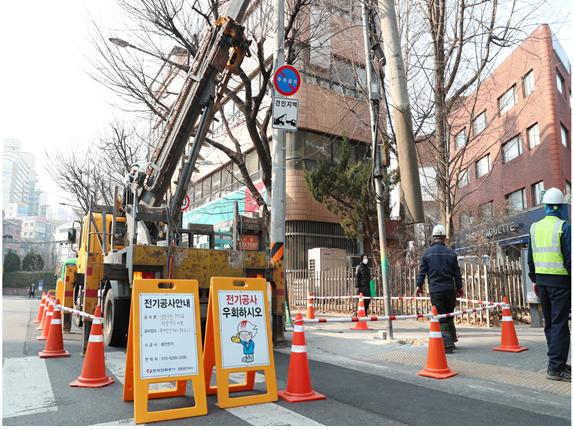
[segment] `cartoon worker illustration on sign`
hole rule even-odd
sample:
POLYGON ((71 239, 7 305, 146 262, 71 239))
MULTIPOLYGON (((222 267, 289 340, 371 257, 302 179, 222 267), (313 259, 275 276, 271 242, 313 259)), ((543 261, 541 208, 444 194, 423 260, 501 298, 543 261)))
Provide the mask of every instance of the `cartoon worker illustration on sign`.
POLYGON ((257 326, 247 320, 243 320, 238 324, 237 329, 237 334, 231 337, 231 341, 234 343, 238 343, 242 344, 244 357, 242 359, 243 362, 250 363, 254 361, 254 352, 255 344, 252 339, 256 336, 257 332, 257 326))

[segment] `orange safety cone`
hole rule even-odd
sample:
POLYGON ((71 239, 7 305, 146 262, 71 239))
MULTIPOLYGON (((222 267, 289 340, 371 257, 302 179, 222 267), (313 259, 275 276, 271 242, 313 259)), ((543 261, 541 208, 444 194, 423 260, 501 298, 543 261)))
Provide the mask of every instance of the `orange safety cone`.
POLYGON ((105 372, 105 364, 104 343, 102 327, 101 311, 100 306, 97 306, 93 320, 82 370, 81 375, 74 381, 69 384, 71 387, 96 388, 105 386, 116 382, 112 378, 107 376, 105 372))
POLYGON ((445 379, 457 375, 457 372, 453 371, 448 367, 440 326, 439 319, 435 317, 438 315, 437 308, 432 305, 432 314, 435 315, 431 318, 430 329, 430 335, 426 368, 416 374, 427 377, 439 379, 445 379))
POLYGON ((63 341, 62 326, 61 314, 59 306, 60 305, 59 300, 56 300, 56 305, 54 309, 47 341, 44 350, 39 353, 40 358, 70 357, 70 353, 64 349, 63 341))
POLYGON ((46 315, 43 321, 43 326, 41 335, 37 337, 37 340, 47 340, 49 333, 52 317, 53 319, 53 308, 54 310, 53 302, 50 302, 49 307, 48 305, 47 310, 45 313, 46 315))
POLYGON ((288 374, 287 385, 285 390, 278 391, 278 396, 289 402, 299 402, 324 399, 327 397, 315 391, 312 388, 305 338, 304 333, 304 328, 301 313, 297 313, 295 320, 288 374))
MULTIPOLYGON (((359 301, 358 308, 357 317, 366 317, 364 302, 363 295, 361 292, 359 295, 359 301)), ((368 326, 366 321, 357 321, 356 326, 350 329, 355 330, 372 330, 368 326)))
POLYGON ((494 351, 511 352, 518 353, 529 349, 520 345, 517 336, 507 296, 503 296, 502 317, 501 344, 493 349, 494 351))
POLYGON ((39 326, 36 328, 42 332, 44 325, 47 315, 47 310, 49 306, 50 302, 50 295, 48 292, 46 295, 46 298, 44 310, 39 326))
POLYGON ((314 319, 315 317, 314 308, 313 299, 309 292, 307 292, 307 305, 306 318, 309 319, 314 319))
POLYGON ((36 319, 35 318, 34 323, 40 323, 43 317, 46 300, 46 298, 45 293, 42 293, 41 300, 36 319))

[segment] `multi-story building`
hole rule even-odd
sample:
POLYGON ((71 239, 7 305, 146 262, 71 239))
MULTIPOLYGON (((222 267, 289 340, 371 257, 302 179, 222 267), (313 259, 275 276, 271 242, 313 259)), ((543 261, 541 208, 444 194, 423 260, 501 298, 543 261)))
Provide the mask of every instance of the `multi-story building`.
POLYGON ((476 91, 468 96, 449 117, 451 135, 450 144, 451 158, 457 157, 458 163, 451 173, 456 189, 457 208, 455 216, 456 247, 471 253, 472 238, 480 237, 497 245, 498 256, 518 256, 518 247, 526 245, 530 224, 542 217, 541 201, 544 190, 555 186, 570 196, 571 178, 571 64, 548 25, 543 23, 530 35, 481 83, 476 91))
MULTIPOLYGON (((368 109, 363 93, 365 77, 363 41, 360 24, 360 2, 333 0, 327 11, 312 5, 309 13, 300 17, 300 28, 313 26, 318 35, 297 47, 300 53, 295 64, 301 73, 302 81, 301 88, 293 98, 299 99, 298 131, 287 136, 286 143, 286 268, 307 268, 307 250, 318 247, 341 248, 352 254, 359 252, 359 243, 345 237, 337 217, 313 199, 305 183, 304 170, 314 167, 318 160, 337 160, 342 139, 347 138, 351 142, 354 158, 363 157, 368 150, 365 143, 369 142, 368 109)), ((184 213, 183 224, 198 223, 213 224, 222 244, 230 242, 234 203, 238 202, 240 214, 260 215, 260 209, 244 184, 238 167, 223 153, 211 147, 201 151, 204 160, 198 162, 199 171, 194 174, 189 192, 192 207, 184 213)), ((261 163, 248 132, 244 116, 229 98, 223 107, 225 118, 229 121, 232 134, 246 156, 246 167, 256 187, 266 199, 267 195, 263 182, 261 163)), ((265 26, 262 21, 273 19, 267 2, 254 2, 245 25, 248 33, 265 26)), ((251 79, 254 93, 258 92, 261 80, 255 56, 245 61, 244 68, 251 79)), ((225 129, 219 116, 212 127, 212 138, 232 148, 234 144, 225 129)), ((270 92, 266 92, 260 116, 262 122, 270 106, 270 92)), ((265 53, 270 63, 272 51, 272 35, 269 31, 265 53)), ((233 88, 241 96, 245 90, 239 79, 233 88)), ((268 127, 268 140, 273 130, 268 127)))
POLYGON ((22 222, 20 219, 10 218, 3 218, 2 223, 2 253, 3 257, 10 249, 17 254, 22 256, 22 251, 20 242, 21 234, 22 222))
MULTIPOLYGON (((73 222, 66 223, 55 226, 52 237, 54 248, 54 252, 55 264, 57 265, 63 262, 67 259, 76 257, 76 252, 72 249, 72 245, 68 241, 68 230, 73 228, 73 222)), ((80 232, 76 226, 76 234, 79 237, 80 232)))

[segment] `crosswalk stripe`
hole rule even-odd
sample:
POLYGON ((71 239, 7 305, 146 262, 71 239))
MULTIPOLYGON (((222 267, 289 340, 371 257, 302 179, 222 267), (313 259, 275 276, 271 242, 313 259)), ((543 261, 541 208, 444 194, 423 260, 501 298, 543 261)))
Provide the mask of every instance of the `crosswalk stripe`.
POLYGON ((320 426, 324 425, 298 413, 276 404, 272 403, 264 403, 260 404, 226 409, 226 411, 255 426, 320 426))
POLYGON ((130 419, 126 419, 110 422, 104 423, 94 424, 94 426, 108 426, 112 427, 119 426, 131 426, 135 425, 135 422, 133 418, 128 418, 130 419))
POLYGON ((40 359, 34 355, 29 357, 10 358, 4 359, 3 368, 3 418, 5 418, 49 412, 58 410, 51 385, 45 360, 40 359))
MULTIPOLYGON (((269 425, 310 426, 322 426, 322 424, 277 404, 271 403, 260 404, 226 409, 226 411, 251 424, 263 426, 269 425)), ((107 368, 122 385, 124 381, 126 353, 122 351, 115 351, 111 352, 106 352, 105 357, 107 368)), ((229 377, 235 382, 242 382, 244 379, 244 375, 233 374, 229 377)), ((257 373, 254 380, 258 383, 264 382, 264 376, 257 373)))

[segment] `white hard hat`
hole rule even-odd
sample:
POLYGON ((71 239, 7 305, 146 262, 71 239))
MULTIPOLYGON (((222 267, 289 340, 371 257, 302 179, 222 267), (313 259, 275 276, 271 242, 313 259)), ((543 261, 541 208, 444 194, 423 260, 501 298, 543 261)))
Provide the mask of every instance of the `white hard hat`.
POLYGON ((438 224, 433 228, 432 235, 433 236, 446 236, 446 233, 445 228, 442 224, 438 224))
POLYGON ((542 203, 545 204, 563 204, 565 203, 565 199, 564 195, 560 189, 553 187, 547 190, 546 190, 543 196, 542 203))

